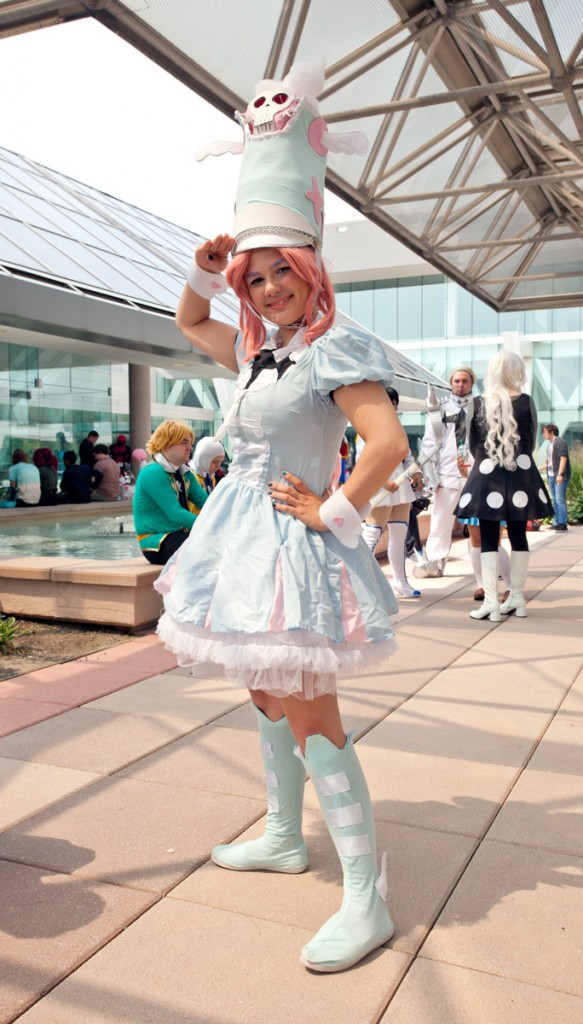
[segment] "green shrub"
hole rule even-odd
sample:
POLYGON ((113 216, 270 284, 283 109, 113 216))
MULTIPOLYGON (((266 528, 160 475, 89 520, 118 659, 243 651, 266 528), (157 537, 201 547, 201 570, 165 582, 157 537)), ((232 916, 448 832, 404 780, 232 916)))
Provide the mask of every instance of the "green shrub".
POLYGON ((21 624, 12 616, 10 617, 0 616, 0 654, 4 655, 9 654, 14 647, 14 641, 22 636, 29 635, 31 631, 23 628, 22 622, 21 624))
POLYGON ((567 507, 570 520, 576 522, 583 522, 583 444, 577 443, 570 452, 570 458, 572 474, 567 491, 567 507))

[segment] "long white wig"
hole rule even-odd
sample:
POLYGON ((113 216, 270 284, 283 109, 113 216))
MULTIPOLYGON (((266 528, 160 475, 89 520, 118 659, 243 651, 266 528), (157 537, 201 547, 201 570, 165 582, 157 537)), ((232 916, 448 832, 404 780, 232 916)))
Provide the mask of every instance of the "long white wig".
POLYGON ((520 442, 517 425, 513 412, 510 390, 521 391, 526 379, 525 366, 521 357, 514 353, 500 350, 489 361, 484 382, 483 407, 484 417, 487 433, 485 444, 487 454, 494 463, 511 471, 516 469, 516 451, 520 442))

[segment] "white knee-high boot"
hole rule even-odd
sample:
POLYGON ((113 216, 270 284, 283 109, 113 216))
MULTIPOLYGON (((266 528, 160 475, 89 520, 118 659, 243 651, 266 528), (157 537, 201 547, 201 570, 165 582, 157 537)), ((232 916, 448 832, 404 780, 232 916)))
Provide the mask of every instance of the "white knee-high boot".
POLYGON ((469 540, 468 542, 469 550, 469 557, 472 569, 473 570, 478 590, 483 590, 483 585, 481 565, 481 551, 479 547, 474 547, 469 540))
POLYGON ((498 595, 498 582, 499 560, 498 550, 494 552, 481 552, 481 565, 485 596, 481 607, 469 613, 471 617, 475 619, 489 618, 491 622, 501 621, 500 605, 498 595))
POLYGON ((344 880, 344 895, 340 910, 327 921, 301 952, 301 963, 317 972, 336 972, 352 966, 391 938, 394 928, 386 904, 386 858, 383 854, 381 875, 377 875, 375 830, 369 791, 350 736, 343 749, 339 749, 321 734, 307 737, 304 761, 313 782, 323 814, 341 862, 344 880))
POLYGON ((376 525, 363 522, 361 527, 363 539, 373 554, 380 540, 383 531, 383 527, 376 526, 376 525))
POLYGON ((512 585, 511 582, 511 560, 507 549, 500 543, 499 550, 499 568, 504 584, 504 590, 511 590, 512 585))
POLYGON ((392 569, 393 579, 392 584, 395 595, 399 598, 417 598, 421 596, 420 591, 412 587, 407 580, 405 565, 405 541, 408 529, 408 523, 401 521, 390 521, 388 525, 388 557, 392 569))
POLYGON ((517 617, 527 617, 524 591, 528 570, 530 551, 512 551, 511 556, 511 592, 509 597, 501 606, 501 610, 502 614, 508 614, 514 611, 517 617))
POLYGON ((289 873, 301 873, 306 869, 308 862, 307 850, 301 832, 304 790, 306 778, 305 767, 294 753, 296 742, 285 718, 273 723, 256 706, 265 774, 268 791, 268 810, 264 837, 242 843, 221 845, 214 847, 211 854, 213 862, 221 867, 239 871, 262 870, 289 873))

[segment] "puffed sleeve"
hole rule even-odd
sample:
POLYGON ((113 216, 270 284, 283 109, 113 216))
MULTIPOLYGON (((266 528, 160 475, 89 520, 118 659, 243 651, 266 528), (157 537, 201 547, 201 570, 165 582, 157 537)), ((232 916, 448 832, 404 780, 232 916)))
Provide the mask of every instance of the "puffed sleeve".
POLYGON ((312 386, 314 390, 325 403, 333 403, 332 394, 337 387, 366 381, 379 381, 385 386, 392 385, 394 372, 385 348, 379 340, 364 330, 350 327, 339 326, 333 328, 314 342, 315 349, 312 367, 312 386))

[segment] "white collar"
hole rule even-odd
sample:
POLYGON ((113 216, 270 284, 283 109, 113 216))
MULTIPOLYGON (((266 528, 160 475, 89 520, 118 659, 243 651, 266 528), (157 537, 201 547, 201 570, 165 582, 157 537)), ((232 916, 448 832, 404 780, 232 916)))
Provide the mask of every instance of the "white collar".
MULTIPOLYGON (((288 356, 292 356, 293 353, 298 353, 309 346, 305 339, 307 327, 302 327, 297 330, 290 341, 285 347, 277 348, 277 341, 280 332, 276 331, 268 335, 264 344, 261 350, 273 350, 275 361, 279 363, 288 356)), ((297 361, 297 357, 293 361, 297 361)))
POLYGON ((154 456, 154 460, 164 468, 169 473, 173 475, 178 471, 183 475, 190 470, 187 464, 183 464, 179 467, 173 464, 161 453, 156 453, 154 456))
POLYGON ((452 394, 449 399, 460 408, 464 408, 471 402, 473 397, 471 394, 467 396, 455 396, 452 394))

